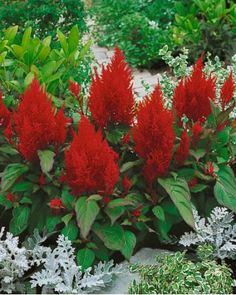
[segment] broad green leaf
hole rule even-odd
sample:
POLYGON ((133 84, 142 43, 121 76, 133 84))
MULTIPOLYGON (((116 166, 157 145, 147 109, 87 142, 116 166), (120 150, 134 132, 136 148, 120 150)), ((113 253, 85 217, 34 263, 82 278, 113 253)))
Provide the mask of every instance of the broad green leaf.
POLYGON ((9 228, 11 233, 14 235, 18 235, 24 231, 27 228, 29 215, 30 213, 30 208, 28 207, 22 206, 18 206, 13 209, 13 218, 11 219, 10 226, 9 228))
POLYGON ((115 207, 111 208, 107 206, 104 211, 105 211, 105 212, 111 220, 111 224, 115 224, 113 223, 125 212, 125 208, 123 207, 115 207))
POLYGON ((204 149, 199 149, 195 150, 190 150, 190 155, 192 155, 198 162, 200 158, 204 157, 205 153, 206 155, 206 150, 204 149))
POLYGON ((66 227, 72 218, 73 216, 73 213, 69 213, 67 214, 61 218, 61 221, 65 223, 66 227))
POLYGON ((124 163, 120 169, 120 172, 123 173, 132 168, 136 166, 137 166, 141 165, 143 161, 139 159, 140 160, 138 160, 131 162, 124 163))
POLYGON ((62 192, 62 200, 63 204, 67 207, 65 208, 72 209, 73 209, 73 205, 75 201, 75 198, 69 193, 68 189, 63 189, 62 192))
POLYGON ((38 157, 39 155, 41 169, 43 173, 47 173, 51 171, 53 166, 54 162, 55 153, 49 150, 42 150, 44 151, 39 150, 38 153, 38 157))
POLYGON ((136 244, 136 237, 132 232, 128 231, 124 231, 124 238, 125 242, 123 247, 121 251, 121 252, 125 257, 126 259, 130 259, 131 255, 132 256, 134 248, 136 244))
POLYGON ((14 164, 9 164, 2 173, 1 176, 1 189, 2 191, 6 191, 10 189, 17 179, 19 177, 29 170, 28 166, 24 164, 16 163, 14 164))
POLYGON ((8 41, 8 46, 10 43, 11 45, 14 40, 18 30, 18 26, 11 26, 13 27, 8 27, 10 28, 6 29, 5 34, 5 39, 9 40, 8 41))
POLYGON ((75 205, 75 208, 78 225, 80 229, 82 237, 85 238, 88 234, 91 228, 91 227, 95 220, 100 210, 100 209, 95 200, 88 200, 87 197, 79 197, 75 205))
POLYGON ((79 266, 81 266, 83 271, 90 267, 92 265, 95 258, 95 252, 88 248, 85 248, 80 250, 77 253, 77 262, 79 266))
POLYGON ((30 41, 32 29, 33 28, 29 27, 25 29, 22 39, 22 44, 21 44, 24 50, 25 50, 30 43, 30 41))
POLYGON ((79 41, 79 30, 77 25, 76 25, 74 26, 73 26, 69 34, 68 40, 69 52, 71 53, 77 49, 78 49, 79 41))
POLYGON ((14 184, 11 190, 11 191, 13 194, 17 192, 25 192, 30 191, 32 190, 34 185, 33 183, 28 181, 23 181, 25 182, 18 182, 14 184))
POLYGON ((61 234, 62 234, 67 237, 68 237, 68 239, 73 241, 76 240, 77 237, 79 232, 78 228, 74 220, 72 220, 61 230, 61 234))
POLYGON ((19 203, 22 204, 32 204, 32 199, 30 197, 24 196, 20 199, 19 203))
POLYGON ((163 221, 165 220, 165 214, 163 208, 160 206, 155 206, 152 210, 154 215, 159 219, 163 221))
POLYGON ((8 145, 2 145, 0 148, 0 152, 1 152, 11 155, 15 155, 19 154, 17 150, 12 147, 8 145))
POLYGON ((61 221, 61 217, 59 216, 49 216, 47 219, 47 223, 46 228, 47 226, 47 231, 50 233, 55 229, 56 225, 60 223, 61 221))
POLYGON ((192 211, 192 205, 190 199, 190 193, 187 182, 184 179, 176 177, 178 178, 176 180, 172 178, 158 179, 158 181, 160 184, 166 191, 178 209, 182 217, 185 221, 189 225, 194 228, 195 222, 194 224, 194 219, 192 211))
POLYGON ((100 225, 97 223, 95 223, 92 228, 92 229, 97 236, 103 241, 106 247, 112 250, 117 250, 121 251, 123 249, 125 242, 124 232, 121 226, 119 225, 100 225))
POLYGON ((66 56, 68 53, 68 44, 65 36, 58 28, 57 33, 57 35, 62 48, 66 56))
POLYGON ((117 198, 119 199, 112 200, 108 203, 107 207, 110 208, 118 207, 122 206, 133 205, 134 203, 133 201, 125 198, 117 198))
POLYGON ((14 44, 11 46, 13 54, 15 55, 17 59, 21 59, 24 53, 24 51, 23 47, 16 44, 14 44))
POLYGON ((94 195, 89 196, 87 200, 93 200, 98 201, 103 199, 103 197, 102 196, 98 194, 94 194, 94 195))
POLYGON ((220 204, 226 207, 227 207, 233 211, 236 212, 236 180, 233 172, 231 168, 227 166, 222 166, 216 173, 218 177, 216 183, 214 187, 214 193, 215 197, 219 203, 220 204))
POLYGON ((207 185, 203 184, 199 183, 201 184, 196 184, 195 186, 190 188, 190 191, 194 193, 196 193, 200 192, 204 190, 208 187, 207 185))

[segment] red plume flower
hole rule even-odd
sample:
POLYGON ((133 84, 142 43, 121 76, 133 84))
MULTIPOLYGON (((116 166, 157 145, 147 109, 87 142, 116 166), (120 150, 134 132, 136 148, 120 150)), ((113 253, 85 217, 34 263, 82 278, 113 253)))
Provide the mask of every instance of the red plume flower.
POLYGON ((149 183, 152 183, 156 177, 163 177, 167 174, 172 155, 175 137, 173 127, 173 117, 172 113, 164 108, 162 98, 162 93, 159 85, 157 85, 150 97, 146 97, 139 105, 137 112, 137 122, 133 129, 133 137, 135 145, 135 150, 138 155, 145 160, 144 175, 146 179, 149 183))
POLYGON ((194 122, 199 121, 197 120, 204 121, 211 112, 211 108, 210 99, 214 101, 215 99, 215 80, 212 76, 207 79, 203 71, 203 64, 202 57, 200 57, 193 68, 192 74, 187 78, 180 81, 175 90, 173 100, 173 106, 179 119, 184 115, 194 122))
POLYGON ((49 204, 49 207, 53 209, 59 209, 64 208, 64 205, 61 199, 59 198, 55 198, 51 200, 49 204))
POLYGON ((179 166, 183 165, 187 158, 189 154, 190 142, 187 132, 186 128, 182 133, 181 137, 180 144, 176 152, 175 159, 175 166, 179 166))
POLYGON ((235 88, 235 83, 234 85, 232 70, 227 79, 224 83, 221 89, 220 95, 221 101, 221 105, 223 110, 224 110, 226 106, 231 100, 233 96, 235 88))
POLYGON ((0 91, 0 127, 3 126, 5 128, 9 126, 11 119, 11 114, 12 114, 7 108, 4 103, 2 99, 2 94, 0 91))
POLYGON ((65 164, 66 176, 65 181, 71 188, 74 195, 97 193, 101 193, 105 196, 112 194, 115 185, 119 177, 119 169, 117 163, 118 156, 109 146, 106 140, 103 140, 102 135, 100 131, 96 132, 92 125, 86 117, 82 116, 78 126, 78 134, 74 133, 72 142, 69 149, 65 153, 65 164))
POLYGON ((128 191, 129 191, 133 184, 131 180, 126 176, 125 175, 122 181, 122 185, 125 191, 126 194, 128 191))
POLYGON ((69 89, 72 95, 73 95, 78 99, 79 99, 79 95, 81 90, 81 86, 76 82, 74 82, 70 80, 68 80, 69 85, 69 89))
POLYGON ((90 89, 89 106, 93 120, 97 126, 102 128, 106 127, 108 123, 130 125, 133 120, 134 99, 131 82, 132 80, 131 70, 126 63, 123 54, 117 47, 115 50, 115 54, 110 63, 105 69, 103 66, 101 75, 100 77, 96 71, 92 80, 92 84, 90 89))
POLYGON ((200 137, 201 132, 202 134, 203 129, 199 121, 197 121, 197 123, 196 121, 192 127, 191 132, 192 130, 192 143, 193 147, 195 147, 197 142, 198 142, 198 141, 200 137))
POLYGON ((65 124, 66 120, 61 110, 55 117, 55 109, 46 93, 41 89, 38 81, 34 79, 31 84, 26 90, 23 96, 17 111, 14 114, 14 120, 15 130, 19 140, 18 149, 27 161, 33 162, 38 159, 37 151, 47 148, 51 144, 62 144, 65 140, 66 133, 65 128, 65 124))

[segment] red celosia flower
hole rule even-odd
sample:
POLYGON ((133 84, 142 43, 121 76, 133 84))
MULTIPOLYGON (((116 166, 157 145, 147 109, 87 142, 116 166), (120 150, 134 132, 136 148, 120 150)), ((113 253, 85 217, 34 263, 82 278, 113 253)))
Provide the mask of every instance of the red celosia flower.
POLYGON ((42 173, 39 178, 38 180, 38 184, 41 186, 45 185, 46 184, 46 180, 44 174, 42 173))
POLYGON ((0 126, 3 126, 4 128, 8 127, 11 121, 11 114, 12 114, 7 108, 4 103, 2 99, 2 94, 0 91, 0 126))
POLYGON ((110 64, 105 68, 103 66, 101 75, 100 77, 96 71, 92 80, 92 84, 90 89, 89 106, 91 112, 92 118, 96 125, 103 128, 110 122, 114 124, 121 124, 130 125, 133 120, 134 98, 132 90, 131 80, 132 80, 131 70, 126 63, 123 54, 117 47, 115 50, 115 54, 110 64))
POLYGON ((224 83, 221 89, 220 95, 221 101, 221 105, 223 110, 224 110, 226 106, 231 100, 233 96, 235 88, 235 83, 234 85, 232 70, 231 72, 227 79, 224 83))
POLYGON ((8 125, 4 130, 3 133, 6 139, 9 143, 12 143, 12 140, 14 133, 12 125, 12 120, 11 120, 8 125))
POLYGON ((207 171, 206 171, 208 175, 213 176, 215 175, 214 170, 214 164, 211 162, 207 162, 207 171))
POLYGON ((187 158, 189 154, 190 142, 187 132, 186 128, 182 133, 181 136, 180 144, 176 152, 175 159, 175 164, 176 166, 180 166, 183 165, 187 158))
POLYGON ((129 191, 133 184, 131 180, 126 176, 125 175, 122 181, 122 185, 125 191, 126 194, 128 191, 129 191))
POLYGON ((195 122, 199 120, 204 121, 208 116, 211 112, 211 108, 210 99, 215 101, 215 80, 212 76, 207 79, 203 71, 203 62, 201 56, 198 60, 193 68, 192 74, 187 78, 180 81, 175 90, 173 100, 173 106, 176 113, 179 118, 185 115, 191 120, 195 122))
POLYGON ((133 137, 135 145, 135 150, 138 155, 145 160, 144 175, 146 179, 149 183, 152 183, 156 177, 163 177, 167 174, 172 155, 175 137, 173 127, 173 117, 172 113, 164 108, 162 98, 162 93, 159 85, 157 85, 150 97, 146 97, 139 105, 137 112, 137 122, 133 128, 133 137))
POLYGON ((16 198, 12 193, 8 192, 6 196, 6 199, 12 203, 16 202, 16 198))
POLYGON ((31 84, 26 90, 21 101, 17 111, 14 114, 14 118, 15 130, 19 140, 18 146, 19 150, 26 160, 32 162, 38 159, 37 151, 45 149, 51 144, 62 144, 65 139, 65 119, 60 111, 56 117, 55 114, 55 109, 46 93, 40 88, 40 85, 36 79, 34 79, 31 84))
POLYGON ((59 198, 55 198, 50 201, 49 206, 50 208, 55 209, 64 208, 64 206, 62 200, 59 198))
POLYGON ((73 95, 78 99, 80 99, 79 95, 81 90, 81 86, 76 82, 75 82, 68 80, 69 85, 69 89, 72 95, 73 95))
POLYGON ((57 127, 55 131, 55 136, 54 140, 57 145, 63 144, 65 142, 67 133, 67 129, 66 127, 67 125, 70 121, 71 120, 67 118, 64 113, 64 105, 56 114, 55 118, 55 122, 57 127))
POLYGON ((142 205, 138 206, 134 211, 133 209, 132 216, 137 217, 139 217, 141 214, 142 205))
POLYGON ((104 205, 105 205, 109 204, 111 200, 109 196, 105 196, 103 199, 103 201, 104 205))
POLYGON ((193 180, 188 181, 188 186, 191 188, 195 187, 198 183, 198 179, 196 178, 191 179, 193 180))
POLYGON ((92 125, 86 117, 82 116, 78 126, 78 134, 74 133, 72 142, 69 149, 65 153, 66 182, 71 187, 73 195, 79 195, 83 193, 87 194, 99 192, 105 196, 109 196, 114 191, 114 186, 118 180, 119 176, 119 170, 116 161, 118 160, 118 156, 109 146, 106 140, 103 140, 102 135, 100 131, 96 132, 92 125))
POLYGON ((66 175, 65 175, 64 171, 63 171, 60 176, 59 179, 60 183, 63 183, 61 184, 65 183, 66 179, 66 175))
POLYGON ((192 144, 195 148, 197 141, 198 143, 199 137, 200 139, 200 134, 201 134, 203 129, 199 121, 195 122, 191 130, 192 132, 192 144))

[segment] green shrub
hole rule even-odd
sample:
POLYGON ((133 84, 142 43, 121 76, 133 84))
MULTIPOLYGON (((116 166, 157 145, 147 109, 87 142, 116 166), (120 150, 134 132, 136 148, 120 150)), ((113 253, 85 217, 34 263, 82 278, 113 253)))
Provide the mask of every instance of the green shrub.
POLYGON ((191 57, 192 60, 203 52, 207 52, 208 51, 224 60, 232 56, 234 49, 234 45, 236 38, 236 32, 235 28, 236 20, 236 4, 230 1, 227 8, 225 0, 194 0, 192 1, 179 1, 176 5, 176 9, 177 13, 175 17, 175 21, 173 25, 173 38, 175 43, 180 46, 184 46, 190 49, 191 57))
POLYGON ((157 257, 157 264, 148 266, 135 266, 131 267, 131 271, 138 271, 141 278, 141 282, 133 282, 129 290, 129 294, 200 294, 204 293, 207 294, 212 293, 219 294, 232 293, 233 278, 231 276, 231 270, 224 263, 220 264, 213 260, 206 260, 195 262, 187 259, 184 252, 177 252, 174 254, 167 255, 163 257, 157 257))
MULTIPOLYGON (((22 93, 30 83, 35 75, 45 88, 47 92, 51 94, 55 100, 59 97, 64 99, 68 86, 68 80, 72 79, 80 83, 84 89, 90 80, 90 40, 85 44, 82 43, 80 33, 77 26, 74 26, 69 33, 68 39, 59 29, 57 32, 58 39, 57 43, 51 44, 51 36, 47 36, 42 40, 36 36, 32 36, 32 31, 31 27, 27 28, 22 34, 17 32, 19 27, 15 26, 7 29, 2 37, 0 41, 0 81, 3 92, 8 98, 8 102, 15 97, 22 93)), ((58 104, 63 101, 57 100, 58 104)))
POLYGON ((92 10, 93 15, 95 15, 97 22, 96 30, 98 42, 101 46, 117 46, 123 50, 127 60, 131 65, 140 67, 145 66, 151 66, 160 59, 158 53, 160 48, 167 44, 172 48, 170 25, 174 17, 174 0, 169 0, 164 2, 160 1, 136 1, 132 0, 126 1, 99 0, 94 2, 94 7, 92 10))
POLYGON ((82 0, 57 0, 53 1, 49 0, 37 0, 17 1, 7 0, 5 1, 1 1, 0 12, 0 29, 2 30, 6 28, 13 25, 18 25, 22 29, 31 26, 36 34, 41 38, 49 35, 53 37, 53 41, 56 36, 55 32, 56 32, 55 28, 60 28, 61 31, 66 33, 70 30, 73 25, 78 25, 81 32, 86 31, 86 25, 84 20, 85 14, 84 6, 82 0))

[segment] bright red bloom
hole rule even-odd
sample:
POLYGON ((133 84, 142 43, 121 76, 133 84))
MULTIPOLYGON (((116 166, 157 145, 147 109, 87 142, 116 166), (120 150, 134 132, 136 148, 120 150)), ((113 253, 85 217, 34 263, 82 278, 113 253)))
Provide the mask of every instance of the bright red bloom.
POLYGON ((59 209, 64 208, 64 205, 61 199, 59 198, 55 198, 51 200, 49 204, 49 207, 53 209, 59 209))
POLYGON ((212 77, 206 78, 206 77, 203 71, 204 67, 203 64, 202 57, 197 60, 197 62, 193 68, 192 75, 185 79, 182 79, 175 89, 173 100, 173 106, 179 119, 184 115, 194 122, 199 121, 197 120, 204 121, 211 112, 211 106, 210 99, 214 101, 215 99, 215 79, 212 77))
POLYGON ((18 148, 25 159, 31 162, 38 160, 37 152, 46 148, 51 144, 62 144, 65 139, 65 118, 60 111, 55 117, 55 109, 53 106, 51 101, 47 95, 40 87, 40 85, 36 79, 34 79, 31 84, 26 90, 24 94, 17 111, 14 115, 15 130, 19 140, 18 148))
POLYGON ((97 126, 102 128, 106 127, 108 123, 129 125, 132 123, 134 114, 134 106, 135 102, 132 90, 132 85, 131 83, 132 79, 131 70, 126 63, 123 54, 117 47, 115 50, 115 54, 110 63, 106 68, 102 67, 102 72, 100 76, 95 71, 95 75, 92 80, 92 84, 90 89, 89 106, 93 120, 97 126))
POLYGON ((175 164, 176 166, 180 166, 183 165, 187 158, 188 158, 190 145, 190 140, 187 133, 187 131, 186 129, 182 132, 179 146, 176 152, 175 159, 175 164))
POLYGON ((132 216, 137 217, 139 217, 141 214, 142 205, 138 206, 134 211, 133 209, 132 216))
POLYGON ((111 200, 109 196, 105 196, 103 199, 103 201, 104 205, 105 205, 109 204, 111 200))
POLYGON ((202 134, 203 129, 199 121, 195 122, 191 130, 192 132, 192 144, 195 148, 197 141, 198 143, 198 141, 200 137, 201 132, 202 134))
POLYGON ((44 174, 42 173, 39 178, 38 180, 38 184, 41 186, 45 185, 46 184, 46 180, 44 174))
POLYGON ((115 185, 119 177, 119 169, 117 164, 118 156, 109 146, 106 140, 103 140, 102 135, 100 131, 96 132, 93 126, 86 117, 82 116, 78 126, 78 134, 74 133, 72 142, 69 149, 65 153, 66 182, 71 188, 74 195, 97 193, 100 193, 107 197, 112 194, 115 185))
POLYGON ((0 126, 3 126, 5 128, 9 126, 11 119, 12 115, 10 114, 12 114, 7 108, 4 103, 2 99, 2 94, 0 91, 0 126))
POLYGON ((129 191, 133 184, 131 180, 126 176, 125 175, 122 181, 122 185, 126 193, 129 191))
POLYGON ((150 97, 147 97, 139 104, 137 112, 137 122, 133 129, 133 137, 135 145, 135 150, 138 155, 145 160, 144 175, 146 179, 149 183, 152 183, 156 177, 162 177, 166 176, 172 156, 175 137, 173 127, 173 117, 172 113, 164 108, 162 98, 162 93, 159 85, 157 85, 150 97))
POLYGON ((57 145, 61 145, 65 142, 67 133, 67 129, 66 127, 67 125, 70 121, 71 120, 67 118, 64 113, 64 106, 56 113, 55 118, 55 122, 57 127, 55 131, 55 139, 54 137, 55 142, 57 145))
POLYGON ((6 199, 12 203, 16 202, 16 198, 12 193, 8 192, 6 196, 6 199))
POLYGON ((188 181, 188 186, 191 188, 195 187, 198 183, 198 179, 196 178, 191 179, 193 180, 188 181))
POLYGON ((208 175, 213 176, 215 175, 214 170, 214 164, 211 162, 207 162, 207 171, 206 171, 208 175))
POLYGON ((234 85, 232 70, 227 79, 224 83, 221 89, 220 95, 221 101, 221 105, 223 110, 224 110, 226 106, 231 100, 233 96, 235 88, 235 83, 234 85))
POLYGON ((79 95, 81 90, 81 86, 76 82, 74 82, 70 80, 68 80, 69 85, 69 89, 72 95, 73 95, 78 99, 80 99, 79 95))

